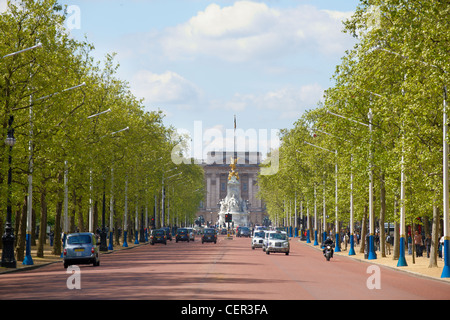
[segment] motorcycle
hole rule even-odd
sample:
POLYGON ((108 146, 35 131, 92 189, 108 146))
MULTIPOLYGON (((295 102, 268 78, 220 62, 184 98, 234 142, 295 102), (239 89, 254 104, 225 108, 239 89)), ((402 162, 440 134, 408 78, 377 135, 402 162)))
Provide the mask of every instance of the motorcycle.
POLYGON ((327 261, 330 261, 330 257, 331 259, 333 255, 333 250, 331 245, 329 244, 327 244, 324 249, 324 255, 327 261))

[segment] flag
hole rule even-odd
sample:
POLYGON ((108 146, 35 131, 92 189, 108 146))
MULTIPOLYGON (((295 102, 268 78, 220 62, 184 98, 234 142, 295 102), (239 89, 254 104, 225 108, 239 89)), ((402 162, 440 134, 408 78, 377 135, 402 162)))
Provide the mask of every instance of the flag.
POLYGON ((236 115, 234 115, 234 129, 236 129, 236 115))

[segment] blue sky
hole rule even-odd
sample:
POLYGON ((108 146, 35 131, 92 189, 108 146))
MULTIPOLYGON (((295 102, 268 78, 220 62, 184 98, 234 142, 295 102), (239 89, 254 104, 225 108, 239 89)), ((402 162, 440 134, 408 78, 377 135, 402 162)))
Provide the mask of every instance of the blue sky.
MULTIPOLYGON (((237 127, 245 132, 253 131, 292 128, 295 121, 307 110, 316 107, 325 89, 332 86, 331 77, 345 50, 353 48, 354 39, 343 33, 341 20, 350 17, 359 2, 355 0, 289 0, 243 1, 221 0, 213 1, 189 0, 65 0, 59 3, 77 6, 79 13, 72 12, 72 18, 78 18, 79 25, 71 31, 72 36, 80 39, 85 36, 96 48, 94 55, 97 60, 102 60, 106 53, 115 52, 120 66, 118 77, 129 82, 132 91, 138 98, 144 98, 147 110, 162 109, 166 115, 164 123, 193 134, 196 126, 201 125, 204 150, 216 148, 220 150, 230 146, 217 137, 233 127, 233 116, 237 116, 237 127), (209 140, 205 136, 216 136, 209 140)), ((259 134, 257 149, 264 152, 267 146, 260 146, 265 137, 259 134)))

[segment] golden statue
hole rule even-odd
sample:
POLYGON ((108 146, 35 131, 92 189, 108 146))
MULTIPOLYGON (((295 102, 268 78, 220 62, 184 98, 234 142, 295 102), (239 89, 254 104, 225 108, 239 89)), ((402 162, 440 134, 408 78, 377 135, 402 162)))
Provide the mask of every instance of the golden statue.
POLYGON ((234 176, 235 176, 238 181, 239 179, 239 175, 237 171, 234 169, 236 169, 236 165, 238 160, 238 158, 234 159, 235 158, 231 157, 231 162, 230 166, 231 170, 229 173, 228 180, 232 179, 230 178, 234 176))

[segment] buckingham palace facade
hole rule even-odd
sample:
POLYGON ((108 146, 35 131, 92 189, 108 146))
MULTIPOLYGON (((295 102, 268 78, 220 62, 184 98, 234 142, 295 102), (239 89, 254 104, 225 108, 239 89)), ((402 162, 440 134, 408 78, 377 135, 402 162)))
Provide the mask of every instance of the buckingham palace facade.
MULTIPOLYGON (((214 224, 218 221, 218 215, 220 208, 219 202, 227 196, 227 188, 228 176, 230 169, 231 158, 235 154, 232 152, 216 151, 212 151, 207 153, 207 158, 202 165, 204 170, 206 191, 205 199, 201 202, 197 214, 197 218, 203 216, 204 221, 214 224)), ((249 220, 251 225, 261 225, 264 219, 267 215, 263 201, 257 197, 258 190, 257 179, 260 168, 261 156, 261 152, 235 152, 238 159, 236 169, 240 177, 241 199, 248 200, 249 220)))

